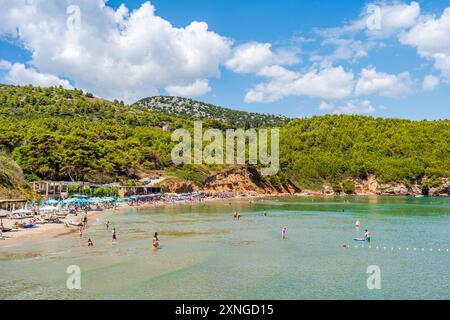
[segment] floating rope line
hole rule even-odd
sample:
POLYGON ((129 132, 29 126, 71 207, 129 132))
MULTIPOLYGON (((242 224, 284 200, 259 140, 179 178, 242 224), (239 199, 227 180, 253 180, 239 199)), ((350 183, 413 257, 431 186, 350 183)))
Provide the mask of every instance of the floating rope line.
POLYGON ((441 252, 446 253, 450 252, 450 250, 448 249, 437 248, 439 249, 430 248, 406 247, 407 248, 388 246, 384 246, 376 245, 378 246, 370 245, 348 245, 344 248, 350 249, 354 248, 355 249, 361 248, 362 249, 371 249, 381 251, 402 251, 423 252, 441 252))

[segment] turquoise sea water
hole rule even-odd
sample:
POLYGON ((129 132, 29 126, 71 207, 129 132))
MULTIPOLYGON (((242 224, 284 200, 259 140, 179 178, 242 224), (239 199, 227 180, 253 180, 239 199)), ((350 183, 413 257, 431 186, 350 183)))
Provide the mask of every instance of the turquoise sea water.
POLYGON ((257 200, 251 203, 247 200, 216 202, 187 205, 178 204, 136 211, 132 209, 102 216, 88 230, 84 239, 80 240, 77 234, 31 243, 25 246, 0 248, 0 299, 450 299, 450 252, 446 251, 450 246, 450 198, 346 198, 293 198, 257 200), (66 268, 75 264, 81 268, 81 290, 68 290, 66 268), (367 268, 373 264, 380 268, 381 290, 367 289, 367 268), (372 243, 357 243, 352 240, 357 234, 354 224, 358 218, 361 223, 361 234, 366 227, 372 232, 372 243), (117 229, 118 243, 112 246, 110 232, 106 231, 105 223, 108 219, 117 229), (152 250, 152 236, 156 230, 160 234, 161 250, 152 250), (233 221, 231 213, 236 210, 242 213, 242 221, 233 221), (287 240, 281 240, 280 227, 287 226, 287 240), (94 242, 94 248, 87 248, 86 243, 89 236, 94 242), (343 241, 351 245, 347 250, 341 247, 343 241), (266 209, 268 216, 261 214, 266 209))

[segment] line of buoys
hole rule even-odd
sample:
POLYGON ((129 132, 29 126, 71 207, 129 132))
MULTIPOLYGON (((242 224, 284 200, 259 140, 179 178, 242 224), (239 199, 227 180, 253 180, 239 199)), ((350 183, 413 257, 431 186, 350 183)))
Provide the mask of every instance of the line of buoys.
POLYGON ((346 243, 342 243, 342 248, 349 249, 353 248, 356 249, 360 248, 361 249, 372 249, 382 251, 402 251, 423 252, 441 252, 446 253, 450 252, 450 250, 448 249, 436 248, 438 249, 432 248, 426 248, 408 247, 404 248, 400 247, 373 245, 347 245, 346 243))

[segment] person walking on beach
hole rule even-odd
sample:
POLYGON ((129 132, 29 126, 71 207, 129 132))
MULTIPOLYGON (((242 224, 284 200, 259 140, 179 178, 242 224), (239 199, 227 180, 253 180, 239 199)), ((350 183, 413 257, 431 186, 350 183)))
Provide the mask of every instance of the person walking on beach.
POLYGON ((79 228, 79 232, 80 240, 82 238, 83 234, 83 225, 81 224, 79 228))
POLYGON ((109 231, 109 221, 107 221, 106 224, 106 230, 109 231))
POLYGON ((153 249, 158 249, 159 245, 159 241, 158 234, 156 231, 153 238, 153 249))
POLYGON ((284 225, 281 230, 281 236, 284 241, 286 239, 287 229, 284 225))
POLYGON ((114 227, 112 230, 112 242, 115 243, 117 239, 116 234, 116 230, 114 227))

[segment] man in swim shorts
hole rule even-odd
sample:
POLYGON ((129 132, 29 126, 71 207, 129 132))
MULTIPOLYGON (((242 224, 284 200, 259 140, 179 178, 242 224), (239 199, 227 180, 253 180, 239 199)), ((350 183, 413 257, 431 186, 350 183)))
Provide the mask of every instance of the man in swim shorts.
POLYGON ((372 241, 371 240, 370 236, 370 232, 366 229, 364 235, 364 239, 368 242, 372 241))

